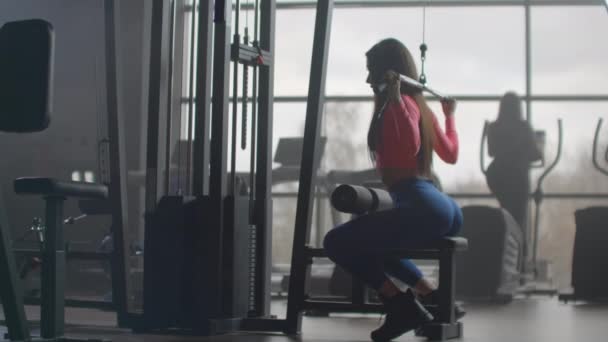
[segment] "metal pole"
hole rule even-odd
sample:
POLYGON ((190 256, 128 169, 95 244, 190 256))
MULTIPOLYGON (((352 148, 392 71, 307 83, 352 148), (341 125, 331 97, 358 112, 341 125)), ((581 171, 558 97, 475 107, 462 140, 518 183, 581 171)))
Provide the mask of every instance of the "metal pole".
MULTIPOLYGON (((195 84, 194 80, 196 64, 195 60, 196 44, 195 46, 197 29, 196 24, 196 11, 191 12, 190 49, 190 53, 189 60, 190 58, 189 79, 189 98, 190 98, 188 111, 187 136, 186 174, 185 189, 184 194, 192 194, 191 181, 192 171, 191 173, 192 157, 192 145, 194 137, 193 134, 194 110, 195 98, 194 100, 195 92, 195 84)), ((192 0, 196 9, 197 0, 192 0)), ((177 171, 181 173, 181 164, 177 171)), ((178 141, 181 140, 181 133, 178 141)))
POLYGON ((532 84, 531 65, 532 61, 531 48, 531 15, 530 0, 526 0, 525 5, 525 54, 526 58, 525 63, 526 71, 526 94, 525 98, 526 108, 526 120, 530 123, 532 119, 531 106, 532 84))
MULTIPOLYGON (((272 196, 271 189, 273 124, 274 114, 273 110, 274 98, 274 62, 268 65, 262 65, 258 67, 259 85, 257 120, 257 133, 252 134, 257 140, 255 171, 256 181, 255 188, 254 218, 253 223, 256 227, 256 239, 257 243, 256 260, 258 260, 256 272, 256 284, 255 305, 258 315, 263 316, 269 314, 270 308, 270 288, 272 249, 272 196)), ((260 39, 259 44, 261 49, 270 52, 274 61, 275 49, 275 34, 276 0, 263 0, 260 4, 260 39)), ((253 150, 255 144, 251 144, 253 150)))
MULTIPOLYGON (((188 45, 188 41, 185 41, 184 36, 188 29, 185 24, 186 14, 193 14, 184 12, 185 0, 175 0, 174 19, 170 25, 173 32, 169 34, 169 41, 173 41, 169 54, 171 64, 170 73, 167 77, 169 81, 168 85, 171 89, 167 97, 168 106, 167 113, 167 124, 172 125, 166 132, 170 132, 171 138, 166 140, 167 142, 165 157, 168 158, 165 162, 167 172, 164 173, 170 177, 164 179, 169 183, 166 194, 170 194, 183 195, 183 188, 190 189, 184 185, 183 158, 186 157, 182 143, 182 126, 183 118, 182 113, 183 103, 180 101, 184 90, 184 79, 189 76, 184 74, 185 65, 184 57, 186 53, 185 49, 188 45)), ((190 97, 188 97, 188 106, 190 106, 190 97)))
MULTIPOLYGON (((167 99, 168 97, 167 106, 166 129, 166 145, 167 147, 171 146, 172 128, 172 99, 174 67, 175 43, 175 32, 176 6, 177 8, 176 0, 172 0, 170 6, 171 11, 170 20, 169 47, 170 47, 168 65, 168 79, 169 85, 167 88, 167 99)), ((165 162, 164 193, 168 195, 170 191, 171 175, 170 169, 171 153, 170 148, 165 148, 165 162)), ((180 174, 178 170, 178 187, 180 183, 179 178, 180 174)), ((178 142, 179 140, 179 134, 178 136, 178 142)))
POLYGON ((106 88, 108 119, 108 129, 110 144, 110 176, 109 195, 112 211, 112 232, 114 248, 112 255, 112 300, 116 308, 119 326, 125 326, 130 307, 128 297, 131 292, 128 268, 129 251, 128 242, 128 235, 125 229, 128 225, 127 191, 126 186, 126 157, 123 112, 121 106, 122 102, 120 98, 122 94, 120 78, 122 74, 118 57, 116 25, 120 13, 114 0, 105 0, 104 5, 105 12, 106 66, 106 88))
POLYGON ((217 260, 209 261, 209 282, 207 290, 218 294, 209 305, 209 312, 223 312, 224 293, 229 293, 230 291, 223 292, 224 240, 225 205, 227 194, 227 153, 228 131, 228 99, 230 79, 230 55, 231 1, 219 0, 215 2, 215 11, 214 63, 212 107, 211 129, 212 133, 210 157, 210 191, 209 195, 211 203, 212 222, 215 226, 209 229, 209 238, 217 247, 217 260))
POLYGON ((164 166, 165 149, 170 148, 166 143, 165 136, 166 132, 165 128, 166 120, 163 120, 163 115, 167 115, 166 110, 167 79, 164 74, 167 69, 169 47, 167 37, 167 8, 164 0, 152 0, 152 7, 151 34, 148 91, 148 114, 146 166, 146 214, 154 213, 158 201, 163 194, 159 190, 164 189, 163 179, 160 175, 164 166))
MULTIPOLYGON (((8 331, 8 336, 9 340, 20 340, 29 341, 30 337, 29 330, 23 303, 22 289, 18 277, 14 254, 11 247, 10 230, 6 221, 0 212, 0 280, 0 301, 2 305, 8 331)), ((0 196, 0 210, 4 209, 2 201, 2 196, 0 196)))
POLYGON ((312 211, 312 205, 314 185, 314 172, 317 168, 315 156, 318 152, 318 145, 322 114, 324 107, 325 84, 327 69, 327 60, 330 36, 330 31, 334 0, 319 0, 317 6, 312 58, 303 144, 302 159, 300 171, 299 186, 292 257, 291 275, 289 287, 289 297, 287 311, 287 319, 286 332, 290 334, 297 334, 301 331, 302 312, 309 267, 306 256, 306 245, 309 241, 312 211))
POLYGON ((193 195, 200 196, 207 194, 209 185, 208 179, 209 151, 209 129, 211 113, 210 114, 212 70, 212 57, 213 7, 213 1, 202 1, 199 5, 199 17, 197 51, 197 63, 196 70, 197 74, 196 83, 196 96, 195 100, 196 106, 195 136, 193 162, 193 195))
MULTIPOLYGON (((230 191, 234 197, 237 195, 236 186, 236 174, 237 132, 238 98, 238 81, 239 63, 237 57, 233 62, 233 83, 232 106, 231 139, 231 174, 230 191)), ((239 17, 240 5, 239 0, 237 2, 235 24, 235 32, 233 38, 233 43, 236 47, 240 44, 239 27, 239 17)))
MULTIPOLYGON (((524 9, 525 13, 525 80, 526 84, 525 97, 525 113, 527 122, 531 124, 532 117, 531 108, 532 77, 531 72, 531 65, 532 61, 531 54, 531 14, 530 1, 526 0, 524 9)), ((524 258, 528 260, 530 252, 530 245, 534 238, 531 231, 530 216, 526 214, 526 219, 523 227, 521 227, 524 233, 525 242, 524 247, 524 258)), ((527 212, 529 212, 531 203, 528 198, 526 205, 527 207, 527 212)), ((531 168, 528 168, 528 179, 530 179, 531 168)), ((534 212, 538 215, 539 211, 537 207, 534 212)), ((537 216, 534 220, 538 221, 537 216)), ((535 269, 536 265, 531 266, 535 269)))
POLYGON ((65 198, 60 196, 54 197, 50 196, 45 198, 46 204, 46 229, 44 233, 44 247, 42 253, 42 260, 43 258, 41 277, 42 281, 41 288, 41 320, 40 325, 41 333, 41 337, 45 339, 53 339, 64 335, 64 312, 65 296, 64 292, 66 273, 66 268, 65 245, 63 227, 63 205, 65 198))
MULTIPOLYGON (((608 101, 608 95, 536 95, 528 97, 522 95, 523 100, 537 101, 558 102, 579 102, 583 101, 604 102, 608 101)), ((449 97, 461 102, 493 102, 500 101, 504 94, 498 95, 454 95, 449 97)), ((346 95, 342 96, 338 95, 328 95, 325 99, 325 103, 332 102, 368 102, 373 101, 373 97, 368 95, 346 95)), ((274 103, 286 103, 307 102, 307 96, 278 96, 274 98, 274 103)), ((432 101, 436 100, 436 96, 426 96, 427 101, 432 101)), ((188 98, 183 98, 182 102, 187 102, 188 98)))
MULTIPOLYGON (((337 0, 334 6, 336 8, 384 8, 425 7, 516 7, 524 5, 521 0, 435 0, 431 1, 425 0, 410 0, 406 1, 400 0, 367 1, 363 0, 337 0)), ((605 6, 605 0, 530 0, 530 5, 535 6, 605 6)), ((280 2, 277 7, 279 9, 310 9, 315 8, 316 1, 289 1, 287 2, 280 2)), ((250 9, 251 5, 245 7, 245 9, 250 9)))

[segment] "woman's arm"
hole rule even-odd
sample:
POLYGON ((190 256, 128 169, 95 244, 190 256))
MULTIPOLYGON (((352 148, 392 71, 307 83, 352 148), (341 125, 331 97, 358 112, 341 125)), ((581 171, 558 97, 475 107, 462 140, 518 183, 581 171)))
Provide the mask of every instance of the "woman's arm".
POLYGON ((441 103, 445 118, 445 133, 441 130, 436 117, 432 112, 433 125, 435 136, 434 148, 442 160, 451 164, 455 164, 458 158, 458 136, 456 132, 455 125, 454 114, 456 106, 456 102, 452 99, 442 99, 441 103))
POLYGON ((433 124, 435 135, 434 149, 442 160, 453 165, 457 162, 459 149, 459 141, 455 126, 454 114, 445 115, 445 133, 441 128, 435 115, 433 113, 433 124))

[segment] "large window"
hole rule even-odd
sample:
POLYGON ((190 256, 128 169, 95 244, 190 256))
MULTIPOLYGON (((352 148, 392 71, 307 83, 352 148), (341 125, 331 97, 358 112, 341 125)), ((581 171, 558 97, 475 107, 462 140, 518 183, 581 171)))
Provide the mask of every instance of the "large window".
MULTIPOLYGON (((524 12, 520 7, 500 7, 482 8, 465 8, 427 8, 426 13, 426 23, 425 40, 428 47, 425 71, 430 85, 449 94, 492 94, 501 93, 507 90, 525 91, 524 12)), ((420 52, 419 47, 423 39, 423 10, 419 8, 406 7, 388 10, 384 8, 372 9, 336 9, 332 25, 328 72, 327 93, 332 95, 357 94, 369 94, 369 88, 364 82, 366 76, 365 53, 372 45, 385 38, 392 37, 399 39, 406 45, 412 54, 420 72, 420 52)))
POLYGON ((603 38, 608 32, 608 21, 606 9, 599 6, 587 7, 532 7, 531 26, 532 64, 533 76, 532 89, 535 94, 564 94, 568 95, 597 94, 605 95, 608 91, 605 81, 608 77, 608 46, 603 38))
MULTIPOLYGON (((526 9, 522 0, 520 6, 458 6, 457 1, 451 6, 434 6, 430 0, 426 9, 425 41, 429 47, 425 70, 430 85, 440 91, 459 96, 456 121, 460 142, 460 157, 457 165, 447 165, 436 157, 433 166, 448 193, 489 193, 481 167, 487 167, 491 159, 485 151, 484 160, 479 160, 484 122, 496 120, 500 99, 506 91, 515 91, 523 98, 522 107, 526 113, 526 83, 530 80, 530 115, 533 128, 546 133, 546 166, 556 157, 558 136, 556 119, 561 118, 563 123, 563 147, 560 161, 544 181, 543 190, 548 194, 606 192, 606 178, 591 165, 593 134, 598 119, 608 117, 608 88, 604 87, 608 74, 608 45, 598 38, 608 34, 608 18, 604 6, 571 6, 540 5, 530 7, 529 30, 526 30, 526 9)), ((375 8, 372 1, 346 6, 337 1, 333 17, 328 63, 326 93, 328 97, 323 124, 323 134, 328 140, 322 165, 323 170, 346 169, 359 170, 373 167, 366 152, 365 139, 371 111, 371 92, 366 82, 365 52, 375 43, 384 37, 396 37, 407 45, 420 69, 419 45, 422 41, 423 8, 405 2, 393 8, 380 0, 375 8), (342 97, 341 101, 330 100, 334 96, 342 97)), ((305 2, 281 1, 277 17, 277 65, 275 79, 277 102, 287 95, 302 100, 288 104, 277 104, 275 108, 275 135, 283 135, 287 132, 301 132, 307 95, 314 24, 314 6, 303 9, 305 2), (303 115, 293 117, 294 111, 303 115)), ((591 205, 608 204, 606 199, 554 198, 548 196, 542 202, 538 219, 540 230, 539 257, 551 261, 554 284, 561 288, 569 286, 571 252, 574 233, 573 213, 576 209, 591 205)), ((476 204, 498 205, 493 198, 480 199, 458 197, 459 205, 476 204)), ((273 229, 281 235, 293 229, 293 221, 278 218, 273 229)), ((533 168, 531 175, 531 192, 537 185, 537 181, 544 168, 533 168)), ((438 102, 430 101, 431 106, 442 123, 443 116, 438 102)), ((605 138, 600 140, 601 158, 608 142, 605 138)), ((318 228, 319 234, 331 228, 331 222, 320 220, 330 226, 318 228)), ((532 199, 530 225, 535 223, 532 199)))
POLYGON ((314 26, 315 12, 312 8, 303 10, 282 10, 277 11, 276 20, 276 34, 275 95, 305 95, 308 89, 308 80, 310 76, 310 71, 314 26))

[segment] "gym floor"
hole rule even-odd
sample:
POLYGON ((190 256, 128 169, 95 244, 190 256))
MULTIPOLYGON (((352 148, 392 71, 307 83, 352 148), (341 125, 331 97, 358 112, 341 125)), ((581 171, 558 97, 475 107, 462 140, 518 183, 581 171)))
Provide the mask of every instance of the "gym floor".
MULTIPOLYGON (((600 342, 605 341, 608 334, 608 304, 560 303, 556 297, 531 297, 516 299, 508 305, 486 304, 465 304, 468 313, 464 320, 464 338, 458 341, 473 342, 561 342, 588 341, 600 342)), ((116 329, 115 314, 96 310, 70 308, 66 310, 67 335, 72 337, 91 338, 104 338, 115 342, 196 341, 233 342, 277 342, 300 341, 328 342, 333 341, 369 341, 369 332, 379 325, 380 315, 336 315, 328 318, 316 317, 305 317, 303 324, 303 333, 298 339, 278 334, 241 334, 207 337, 189 337, 169 335, 145 335, 133 334, 130 330, 116 329)), ((272 308, 273 314, 281 315, 285 310, 285 301, 275 301, 272 308)), ((401 337, 396 341, 424 341, 410 333, 401 337)), ((27 307, 29 319, 37 320, 37 307, 27 307)))

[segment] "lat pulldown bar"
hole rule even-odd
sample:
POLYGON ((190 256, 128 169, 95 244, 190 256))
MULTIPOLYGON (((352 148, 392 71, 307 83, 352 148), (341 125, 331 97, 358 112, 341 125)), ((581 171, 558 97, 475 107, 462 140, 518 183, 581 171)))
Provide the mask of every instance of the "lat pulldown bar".
MULTIPOLYGON (((446 96, 435 90, 418 81, 415 80, 407 76, 403 75, 400 74, 400 78, 401 82, 403 82, 413 87, 422 91, 425 91, 437 97, 442 100, 446 100, 451 98, 447 96, 446 96)), ((379 90, 382 91, 386 88, 386 84, 382 84, 379 86, 379 90)))

